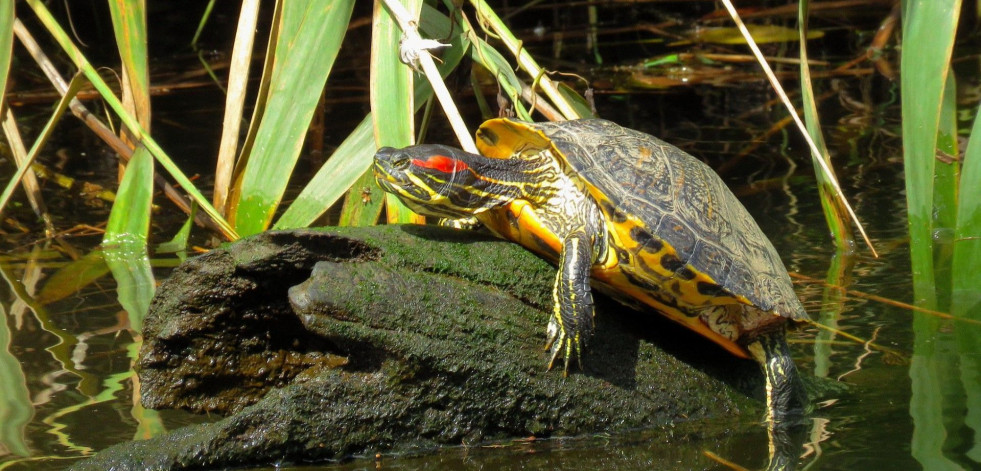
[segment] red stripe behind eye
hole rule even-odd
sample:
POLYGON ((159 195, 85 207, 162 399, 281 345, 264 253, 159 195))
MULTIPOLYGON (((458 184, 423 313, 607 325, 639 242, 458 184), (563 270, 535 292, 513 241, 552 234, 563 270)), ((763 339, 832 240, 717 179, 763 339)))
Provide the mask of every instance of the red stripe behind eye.
POLYGON ((420 167, 432 169, 446 173, 452 173, 462 171, 468 168, 467 164, 462 161, 442 155, 432 155, 427 160, 413 159, 412 164, 420 167))

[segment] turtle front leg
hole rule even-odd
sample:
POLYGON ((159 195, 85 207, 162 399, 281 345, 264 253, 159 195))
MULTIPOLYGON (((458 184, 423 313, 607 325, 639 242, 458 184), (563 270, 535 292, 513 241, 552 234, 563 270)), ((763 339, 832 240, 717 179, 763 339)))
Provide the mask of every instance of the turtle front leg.
POLYGON ((564 357, 564 375, 568 375, 569 365, 574 356, 581 370, 581 358, 583 347, 593 332, 593 300, 589 281, 593 250, 590 238, 585 231, 575 231, 566 236, 563 242, 563 248, 553 291, 553 313, 548 325, 546 350, 551 350, 551 356, 548 367, 550 371, 559 355, 564 357))

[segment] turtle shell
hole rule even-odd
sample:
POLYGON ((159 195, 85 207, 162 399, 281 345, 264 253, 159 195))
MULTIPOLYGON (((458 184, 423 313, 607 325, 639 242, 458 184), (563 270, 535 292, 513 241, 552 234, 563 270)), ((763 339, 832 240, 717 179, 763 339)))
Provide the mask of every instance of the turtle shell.
MULTIPOLYGON (((744 304, 755 308, 738 315, 764 314, 797 320, 807 319, 807 315, 795 293, 789 276, 775 249, 748 212, 711 168, 687 153, 653 136, 623 127, 607 120, 591 119, 543 123, 529 123, 505 119, 486 121, 477 132, 478 149, 483 155, 493 158, 516 158, 523 153, 550 149, 564 170, 597 202, 607 221, 611 247, 628 276, 608 283, 613 291, 641 286, 654 291, 663 290, 683 310, 714 305, 744 304)), ((750 322, 739 318, 743 331, 771 325, 770 321, 750 322)), ((744 332, 729 337, 742 337, 744 332)))

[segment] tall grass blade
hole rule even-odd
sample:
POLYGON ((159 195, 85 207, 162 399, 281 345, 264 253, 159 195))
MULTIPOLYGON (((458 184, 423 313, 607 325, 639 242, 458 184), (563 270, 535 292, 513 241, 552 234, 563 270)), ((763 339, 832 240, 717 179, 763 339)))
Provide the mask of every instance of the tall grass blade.
POLYGON ((957 138, 958 134, 956 81, 952 70, 947 75, 944 85, 938 124, 936 131, 937 136, 934 167, 933 194, 934 252, 933 250, 935 286, 938 310, 949 312, 952 290, 952 274, 953 236, 956 224, 958 183, 960 171, 960 165, 954 156, 959 155, 957 138))
POLYGON ((489 71, 495 78, 504 93, 515 108, 516 116, 524 121, 532 121, 531 113, 521 100, 521 90, 523 85, 504 56, 492 46, 478 36, 466 20, 463 26, 474 46, 471 50, 471 58, 489 71))
POLYGON ((109 217, 103 242, 104 260, 117 282, 117 296, 122 306, 128 312, 131 328, 141 332, 142 321, 148 309, 155 287, 154 281, 147 252, 147 241, 149 234, 153 184, 153 158, 143 146, 137 148, 128 164, 109 217))
POLYGON ((74 77, 49 119, 27 154, 23 162, 18 162, 18 169, 8 182, 0 197, 0 213, 2 213, 18 184, 27 175, 31 165, 51 135, 56 125, 60 120, 66 110, 85 82, 84 77, 79 74, 74 77))
POLYGON ((247 165, 244 171, 232 220, 241 235, 256 234, 267 228, 280 202, 300 153, 306 132, 346 31, 354 6, 354 0, 338 0, 331 2, 285 2, 277 42, 268 100, 247 165))
POLYGON ((277 221, 273 229, 286 229, 309 226, 349 190, 370 166, 374 152, 374 143, 372 117, 369 113, 341 144, 277 221))
POLYGON ((123 81, 122 86, 124 107, 133 115, 145 130, 150 130, 150 111, 149 78, 147 50, 147 33, 145 0, 112 0, 108 2, 116 40, 123 68, 123 81))
POLYGON ((103 241, 103 247, 109 247, 113 245, 129 243, 134 239, 139 239, 140 245, 145 245, 149 235, 151 201, 152 197, 152 180, 153 164, 152 157, 143 146, 137 148, 128 164, 109 216, 103 241))
POLYGON ((960 180, 960 188, 966 190, 960 192, 957 204, 957 219, 954 240, 952 267, 953 279, 953 299, 952 314, 981 320, 981 270, 977 267, 981 267, 981 200, 978 196, 978 191, 981 187, 981 109, 975 118, 965 153, 960 180))
POLYGON ((402 4, 400 0, 381 0, 392 17, 399 25, 403 35, 402 46, 400 50, 400 56, 415 68, 421 71, 430 84, 435 95, 462 149, 469 152, 476 152, 476 147, 473 138, 457 108, 454 100, 443 81, 442 76, 429 50, 442 48, 446 46, 438 41, 425 41, 419 32, 418 16, 408 11, 402 4))
POLYGON ((819 158, 823 159, 827 167, 831 170, 830 175, 823 172, 817 161, 813 162, 822 207, 828 227, 839 250, 850 250, 854 245, 854 239, 848 225, 847 213, 835 196, 833 182, 829 179, 836 179, 827 146, 824 140, 810 73, 807 48, 809 0, 800 0, 798 8, 799 51, 802 104, 807 131, 819 152, 819 158))
POLYGON ((38 17, 41 22, 70 58, 97 90, 108 105, 138 141, 142 142, 160 164, 212 219, 225 236, 231 240, 238 238, 238 234, 213 207, 180 169, 138 122, 127 112, 108 86, 80 51, 46 8, 41 0, 25 0, 38 17))
POLYGON ((902 124, 906 185, 914 291, 917 302, 930 306, 936 305, 933 251, 933 234, 935 223, 933 216, 934 184, 938 126, 940 122, 941 101, 949 68, 961 0, 908 0, 903 3, 903 48, 901 60, 902 124))
POLYGON ((519 67, 536 80, 546 95, 561 112, 566 119, 576 119, 581 117, 574 107, 563 97, 556 84, 549 78, 527 50, 523 48, 521 43, 487 3, 483 0, 470 0, 483 24, 487 24, 500 39, 508 50, 516 57, 519 67))
POLYGON ((248 84, 250 67, 260 4, 259 0, 244 0, 242 4, 232 54, 226 95, 224 116, 216 169, 213 198, 215 208, 223 214, 227 214, 225 204, 231 185, 243 120, 243 112, 248 84))
POLYGON ((386 202, 385 193, 375 184, 373 172, 369 167, 354 184, 344 200, 338 224, 342 226, 367 226, 376 224, 383 206, 386 202))
POLYGON ((6 86, 9 74, 12 56, 13 42, 14 35, 13 30, 13 25, 15 20, 14 5, 15 2, 10 0, 0 1, 0 110, 4 109, 6 86))
MULTIPOLYGON (((370 67, 370 87, 369 94, 373 120, 375 144, 377 148, 386 147, 405 147, 414 144, 414 113, 416 108, 413 102, 413 70, 400 61, 400 45, 403 34, 398 24, 380 0, 375 0, 372 18, 372 41, 370 67)), ((421 218, 415 215, 392 194, 384 193, 387 222, 396 223, 423 222, 421 218)), ((421 0, 393 0, 404 3, 407 11, 413 18, 417 18, 421 7, 421 0)), ((360 208, 356 205, 347 205, 347 209, 360 208)), ((366 213, 364 221, 370 220, 366 213)), ((354 218, 346 218, 353 222, 354 218)))

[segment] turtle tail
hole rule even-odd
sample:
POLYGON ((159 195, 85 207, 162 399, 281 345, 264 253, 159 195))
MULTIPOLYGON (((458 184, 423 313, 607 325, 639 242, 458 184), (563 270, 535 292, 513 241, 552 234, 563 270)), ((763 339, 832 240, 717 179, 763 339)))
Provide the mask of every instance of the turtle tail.
POLYGON ((778 329, 772 332, 759 336, 748 346, 749 351, 762 366, 765 378, 766 393, 767 425, 772 428, 779 428, 799 423, 809 408, 809 403, 807 395, 795 364, 791 356, 785 337, 785 329, 778 329))

